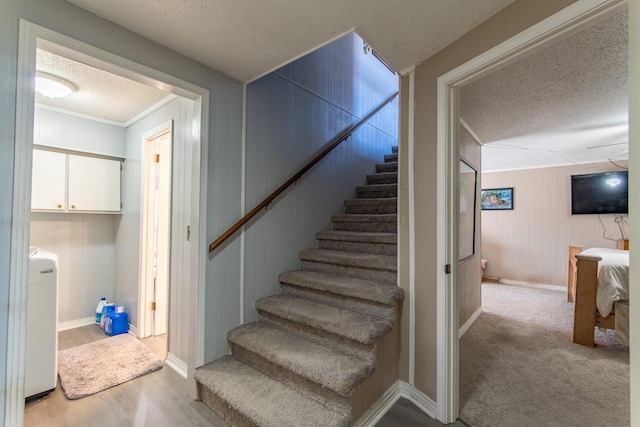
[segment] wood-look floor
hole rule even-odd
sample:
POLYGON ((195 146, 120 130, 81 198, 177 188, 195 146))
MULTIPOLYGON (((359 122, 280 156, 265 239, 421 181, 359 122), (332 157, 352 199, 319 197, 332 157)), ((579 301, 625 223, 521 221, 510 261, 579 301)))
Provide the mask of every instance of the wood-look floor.
MULTIPOLYGON (((192 400, 185 392, 185 380, 170 368, 166 366, 157 371, 104 391, 78 400, 68 400, 59 386, 47 397, 28 403, 25 409, 25 427, 66 427, 145 426, 162 427, 189 426, 228 427, 228 425, 202 402, 192 400)), ((442 425, 425 414, 408 400, 400 399, 378 423, 377 427, 390 427, 413 426, 435 427, 442 425)), ((59 349, 66 349, 107 337, 95 324, 59 333, 59 349)), ((166 341, 163 336, 141 340, 163 361, 166 354, 166 341)))

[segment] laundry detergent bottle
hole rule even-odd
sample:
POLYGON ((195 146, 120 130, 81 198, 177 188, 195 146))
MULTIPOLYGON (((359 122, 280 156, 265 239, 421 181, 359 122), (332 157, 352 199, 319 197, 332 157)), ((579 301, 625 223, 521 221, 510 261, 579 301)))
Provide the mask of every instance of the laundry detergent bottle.
POLYGON ((96 308, 96 312, 95 323, 99 325, 100 324, 102 315, 103 309, 107 302, 105 297, 102 297, 98 303, 96 308))

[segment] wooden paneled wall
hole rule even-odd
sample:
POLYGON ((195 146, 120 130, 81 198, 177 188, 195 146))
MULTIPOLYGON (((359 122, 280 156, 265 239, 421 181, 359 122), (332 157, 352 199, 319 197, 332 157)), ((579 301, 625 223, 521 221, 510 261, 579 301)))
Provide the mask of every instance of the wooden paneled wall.
MULTIPOLYGON (((103 214, 48 213, 39 212, 31 214, 31 227, 30 244, 59 255, 59 308, 58 323, 65 328, 94 317, 96 305, 101 296, 113 300, 115 296, 115 236, 118 219, 117 215, 103 214)), ((66 149, 120 156, 124 157, 125 128, 36 107, 34 117, 34 144, 66 149)))
MULTIPOLYGON (((601 247, 616 248, 622 234, 612 215, 587 215, 571 216, 570 211, 571 186, 570 175, 621 170, 610 163, 599 163, 572 166, 489 173, 482 174, 483 188, 514 187, 514 211, 482 211, 482 257, 488 260, 486 274, 509 280, 539 284, 566 286, 567 274, 567 255, 568 245, 581 245, 585 247, 601 247)), ((621 224, 625 236, 628 236, 626 224, 621 224)), ((626 167, 626 161, 616 162, 626 167)))
MULTIPOLYGON (((246 211, 250 210, 307 163, 333 137, 353 121, 365 114, 398 89, 398 79, 371 54, 364 55, 362 40, 355 34, 350 34, 247 86, 246 165, 245 191, 246 211)), ((343 200, 355 197, 355 186, 365 184, 366 174, 375 173, 375 164, 383 162, 384 154, 391 154, 391 147, 397 144, 397 99, 377 115, 373 121, 359 130, 313 169, 246 228, 244 262, 244 322, 256 319, 254 304, 257 298, 279 292, 278 273, 299 267, 298 251, 315 246, 315 232, 331 227, 330 218, 332 214, 343 212, 343 200)))

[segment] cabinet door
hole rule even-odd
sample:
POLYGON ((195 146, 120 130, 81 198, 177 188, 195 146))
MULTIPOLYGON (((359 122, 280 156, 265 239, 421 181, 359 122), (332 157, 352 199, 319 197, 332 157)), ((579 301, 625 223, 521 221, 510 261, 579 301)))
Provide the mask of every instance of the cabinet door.
POLYGON ((88 211, 119 212, 121 208, 120 190, 121 186, 121 167, 119 161, 99 158, 80 156, 68 154, 68 211, 88 211))
POLYGON ((66 154, 57 152, 34 149, 33 154, 32 179, 32 195, 31 206, 32 210, 55 210, 64 211, 66 206, 66 154))

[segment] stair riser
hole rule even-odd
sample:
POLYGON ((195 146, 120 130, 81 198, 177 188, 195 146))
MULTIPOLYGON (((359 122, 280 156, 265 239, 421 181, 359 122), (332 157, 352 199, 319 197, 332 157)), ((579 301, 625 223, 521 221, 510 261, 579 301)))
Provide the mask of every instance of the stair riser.
POLYGON ((397 173, 392 174, 394 175, 380 174, 367 175, 367 184, 371 185, 390 184, 397 184, 397 173))
POLYGON ((358 358, 364 361, 371 361, 375 360, 375 348, 374 344, 365 344, 312 327, 288 320, 266 312, 256 308, 261 321, 266 322, 274 326, 282 328, 303 338, 327 347, 358 358))
POLYGON ((345 213, 348 214, 397 214, 397 204, 389 204, 367 205, 349 204, 345 204, 345 213))
POLYGON ((387 319, 393 321, 395 317, 395 310, 393 306, 389 306, 377 303, 354 298, 344 297, 327 292, 318 291, 313 289, 304 288, 282 282, 281 287, 283 293, 289 295, 314 301, 319 303, 336 307, 343 309, 348 309, 355 312, 387 319))
POLYGON ((378 232, 397 233, 397 222, 353 222, 333 221, 333 230, 340 231, 348 231, 371 232, 378 232))
POLYGON ((361 199, 365 199, 388 198, 397 198, 397 187, 392 190, 387 190, 365 189, 357 189, 357 197, 361 199))
POLYGON ((366 268, 361 268, 349 266, 332 264, 306 260, 301 261, 301 269, 306 270, 317 271, 325 273, 367 280, 396 285, 397 281, 397 275, 396 271, 382 270, 366 268))
POLYGON ((398 160, 398 154, 396 153, 391 153, 393 154, 388 154, 384 155, 384 159, 385 163, 392 162, 397 162, 398 160))
POLYGON ((197 388, 198 399, 204 403, 232 426, 260 427, 257 424, 235 409, 226 401, 217 394, 199 382, 196 382, 197 388))
POLYGON ((318 248, 323 249, 337 250, 341 251, 373 254, 395 256, 397 255, 397 244, 370 243, 360 242, 355 242, 335 240, 318 240, 318 248))
POLYGON ((285 384, 290 386, 320 403, 330 407, 340 413, 349 415, 351 411, 350 396, 343 396, 318 384, 268 360, 253 352, 241 346, 234 343, 230 343, 232 353, 239 359, 285 384))
POLYGON ((377 164, 376 167, 376 172, 380 173, 389 172, 398 172, 398 164, 394 162, 395 163, 391 163, 377 164))

